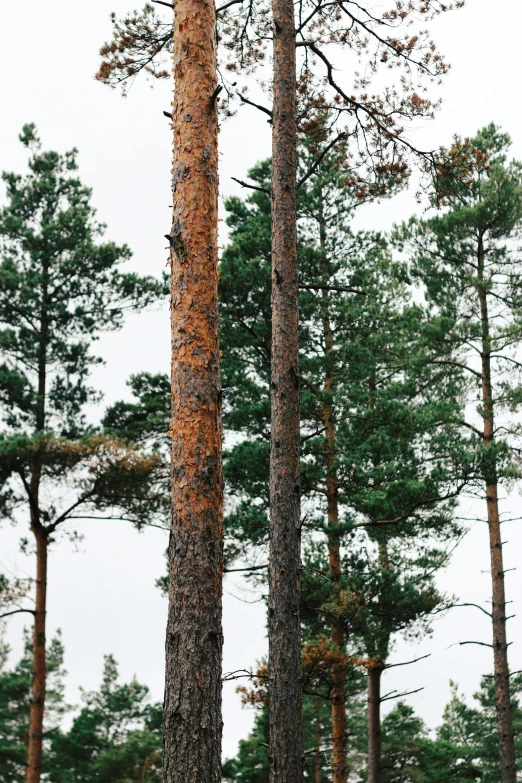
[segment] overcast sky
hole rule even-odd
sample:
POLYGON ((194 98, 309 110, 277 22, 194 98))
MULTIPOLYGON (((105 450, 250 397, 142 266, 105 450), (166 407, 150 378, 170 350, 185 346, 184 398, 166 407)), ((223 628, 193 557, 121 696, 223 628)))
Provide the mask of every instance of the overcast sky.
MULTIPOLYGON (((17 138, 23 123, 36 122, 45 147, 62 151, 77 146, 82 180, 92 187, 99 218, 108 225, 107 237, 130 245, 134 254, 132 266, 142 273, 159 275, 167 262, 164 235, 169 228, 170 130, 162 112, 170 106, 169 84, 162 82, 153 89, 136 82, 126 99, 94 81, 99 45, 110 36, 109 11, 122 14, 135 7, 134 0, 90 0, 89 4, 62 0, 4 2, 0 12, 1 101, 0 170, 23 170, 25 153, 17 138)), ((138 534, 121 522, 86 521, 78 526, 85 537, 77 552, 66 540, 55 546, 50 557, 49 628, 62 628, 68 673, 67 697, 73 704, 79 701, 79 685, 91 690, 99 684, 104 653, 114 653, 124 678, 135 675, 150 687, 154 699, 162 699, 165 602, 153 582, 163 573, 166 535, 156 530, 138 534)), ((433 26, 434 36, 453 67, 439 91, 445 102, 435 121, 417 130, 413 138, 423 148, 449 143, 454 133, 469 135, 493 120, 513 136, 513 154, 522 159, 520 39, 522 7, 518 0, 469 0, 465 9, 441 18, 433 26)), ((425 687, 410 700, 430 726, 436 725, 448 700, 450 677, 470 696, 478 686, 480 674, 492 670, 488 648, 449 646, 468 639, 490 641, 487 619, 477 609, 458 609, 437 621, 433 636, 414 648, 399 644, 392 658, 398 662, 431 652, 431 657, 411 667, 394 669, 386 674, 385 690, 425 687)), ((126 395, 126 378, 139 370, 168 372, 169 354, 168 314, 166 310, 130 318, 123 331, 103 338, 98 346, 107 363, 96 372, 95 381, 109 403, 126 395)), ((236 581, 226 579, 224 671, 252 666, 266 651, 263 604, 239 601, 251 598, 236 581)), ((247 106, 237 117, 223 124, 220 138, 222 195, 238 192, 231 176, 244 177, 249 166, 270 153, 269 127, 247 106)), ((446 590, 465 600, 484 604, 489 598, 487 525, 478 522, 460 546, 442 580, 446 590)), ((232 755, 252 724, 252 713, 243 710, 232 682, 224 691, 225 756, 232 755)), ((364 209, 357 223, 363 227, 387 229, 396 220, 406 219, 415 207, 412 193, 364 209)), ((31 574, 33 564, 19 553, 18 540, 26 531, 3 526, 1 531, 0 566, 31 574)), ((521 523, 505 524, 506 568, 514 568, 522 550, 521 523)), ((521 623, 519 618, 510 621, 511 669, 522 669, 521 623)), ((22 616, 11 619, 6 634, 16 657, 21 649, 22 616)), ((522 500, 517 489, 501 506, 507 517, 522 514, 522 500)), ((516 570, 508 574, 508 598, 515 599, 522 593, 522 575, 516 570)), ((483 515, 482 507, 465 502, 462 514, 483 515)))

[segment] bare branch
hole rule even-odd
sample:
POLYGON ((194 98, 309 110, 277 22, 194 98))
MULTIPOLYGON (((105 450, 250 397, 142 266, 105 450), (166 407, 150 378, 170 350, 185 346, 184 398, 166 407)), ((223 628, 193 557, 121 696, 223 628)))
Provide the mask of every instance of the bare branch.
POLYGON ((273 115, 271 111, 265 107, 252 101, 244 96, 240 93, 238 93, 238 96, 243 103, 247 104, 256 108, 260 111, 266 114, 270 117, 270 120, 272 120, 273 115))
POLYGON ((226 9, 231 6, 240 3, 244 1, 242 0, 228 0, 230 1, 226 3, 216 9, 216 14, 218 14, 226 9))
POLYGON ((2 619, 9 616, 21 613, 29 613, 33 615, 34 617, 35 613, 35 610, 20 608, 22 609, 17 609, 0 615, 0 619, 2 619))
POLYGON ((322 290, 344 292, 357 294, 358 295, 367 296, 366 292, 347 286, 330 285, 322 284, 305 285, 300 283, 299 286, 300 289, 309 290, 322 290))
POLYGON ((298 182, 296 187, 299 188, 313 175, 319 166, 322 161, 328 153, 339 141, 347 138, 347 133, 343 131, 328 144, 325 148, 319 155, 308 171, 298 182))
POLYGON ((267 195, 271 196, 271 192, 269 189, 259 186, 252 185, 236 178, 235 177, 231 177, 231 179, 235 181, 243 187, 247 188, 266 193, 267 195))
POLYGON ((393 691, 388 694, 380 699, 381 702, 394 699, 399 698, 417 693, 425 689, 422 687, 414 690, 397 693, 393 691), (391 695, 394 694, 396 695, 391 695))
POLYGON ((410 661, 393 664, 387 664, 385 665, 385 669, 393 668, 406 665, 409 665, 432 656, 430 655, 432 654, 428 654, 417 658, 410 661))

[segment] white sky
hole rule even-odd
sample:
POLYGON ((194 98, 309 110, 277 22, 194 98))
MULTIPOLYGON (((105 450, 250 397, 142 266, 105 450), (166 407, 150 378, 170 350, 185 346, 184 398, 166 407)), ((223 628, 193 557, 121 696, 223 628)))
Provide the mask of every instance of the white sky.
MULTIPOLYGON (((110 36, 109 11, 122 14, 138 5, 137 0, 90 0, 89 4, 58 0, 2 1, 0 13, 0 107, 0 170, 19 171, 25 163, 25 151, 16 139, 24 122, 36 122, 45 147, 62 151, 78 146, 81 178, 94 189, 94 202, 112 240, 128 243, 134 252, 133 267, 143 273, 160 274, 166 260, 164 235, 169 228, 170 131, 162 112, 170 106, 169 84, 160 82, 154 89, 136 82, 127 99, 94 81, 99 45, 110 36)), ((154 699, 162 699, 165 602, 153 582, 163 573, 166 536, 156 529, 139 534, 119 522, 86 521, 78 526, 86 536, 77 553, 66 540, 53 549, 50 560, 49 629, 62 628, 66 654, 67 698, 78 704, 80 685, 91 690, 99 685, 103 654, 113 652, 126 679, 134 675, 150 686, 154 699)), ((418 131, 413 139, 424 148, 449 143, 454 132, 467 136, 493 120, 514 137, 513 154, 522 159, 520 40, 522 8, 518 0, 469 0, 466 9, 439 19, 433 27, 435 38, 453 67, 440 91, 445 101, 437 119, 418 131)), ((475 691, 481 674, 491 670, 490 650, 474 646, 446 648, 464 639, 490 640, 487 619, 477 609, 457 609, 436 623, 434 636, 414 648, 399 646, 393 660, 408 660, 429 652, 432 657, 413 666, 394 669, 386 674, 385 690, 425 687, 411 702, 431 726, 436 725, 449 698, 449 679, 457 680, 467 695, 475 691)), ((126 395, 125 381, 133 371, 168 371, 169 331, 167 311, 130 318, 122 332, 104 337, 98 346, 107 363, 94 377, 109 403, 126 395)), ((223 195, 239 192, 230 176, 244 177, 249 166, 270 153, 269 127, 247 106, 235 119, 223 124, 221 135, 221 191, 223 195)), ((224 671, 248 667, 266 652, 263 603, 244 604, 231 595, 239 592, 233 581, 226 580, 224 671)), ((461 545, 443 579, 444 588, 464 600, 483 603, 489 599, 487 526, 478 523, 461 545)), ((242 710, 233 682, 224 689, 224 756, 232 755, 252 724, 252 713, 242 710)), ((388 228, 394 220, 406 219, 415 206, 411 193, 364 209, 358 223, 367 228, 388 228)), ((32 563, 20 555, 17 542, 26 530, 4 527, 1 532, 0 565, 32 573, 32 563)), ((511 522, 505 526, 506 568, 515 568, 522 545, 521 523, 511 522)), ((521 624, 519 618, 510 621, 511 669, 522 669, 521 624)), ((6 633, 16 656, 20 651, 23 616, 11 619, 6 633)), ((522 574, 516 570, 507 576, 508 598, 517 599, 522 589, 522 574)), ((502 506, 507 517, 522 515, 522 501, 517 490, 502 506)))

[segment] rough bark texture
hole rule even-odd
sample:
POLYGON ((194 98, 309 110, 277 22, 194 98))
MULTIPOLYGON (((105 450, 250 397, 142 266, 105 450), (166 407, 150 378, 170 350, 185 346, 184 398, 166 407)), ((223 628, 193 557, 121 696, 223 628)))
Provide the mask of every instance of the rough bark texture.
MULTIPOLYGON (((46 602, 47 580, 47 539, 39 522, 33 518, 32 527, 35 536, 37 564, 35 606, 33 636, 33 677, 30 707, 28 739, 28 753, 25 779, 26 783, 39 783, 41 775, 43 734, 43 722, 45 705, 46 685, 46 602)), ((32 517, 36 516, 33 511, 32 517)))
MULTIPOLYGON (((332 363, 333 337, 329 313, 329 292, 324 290, 322 296, 322 309, 323 335, 325 350, 325 381, 324 385, 325 399, 323 407, 323 425, 325 429, 326 449, 326 483, 328 530, 329 574, 334 586, 339 587, 342 569, 341 564, 339 526, 338 479, 336 467, 334 414, 332 397, 334 389, 334 377, 332 363)), ((346 701, 346 680, 345 665, 342 659, 345 653, 346 637, 342 617, 334 617, 331 626, 332 641, 340 659, 332 666, 332 777, 333 783, 346 783, 348 771, 347 764, 346 701)), ((326 247, 324 225, 320 223, 320 239, 324 262, 326 267, 326 247)), ((323 279, 324 286, 328 284, 328 274, 325 268, 323 279)))
POLYGON ((367 783, 381 783, 381 718, 380 714, 381 698, 381 677, 383 669, 383 665, 376 665, 369 668, 368 675, 368 772, 367 783))
MULTIPOLYGON (((502 783, 516 783, 516 769, 507 648, 505 584, 500 520, 498 502, 498 486, 494 457, 487 459, 488 449, 494 449, 494 405, 492 389, 490 333, 486 286, 479 284, 478 291, 480 306, 482 337, 482 391, 483 413, 483 435, 486 458, 484 476, 486 487, 487 516, 489 532, 492 588, 492 621, 494 664, 494 676, 498 730, 500 750, 501 778, 502 783)), ((484 250, 481 238, 478 249, 478 272, 479 282, 484 280, 484 250)))
POLYGON ((166 643, 166 668, 164 714, 164 783, 217 783, 221 778, 222 556, 221 396, 219 370, 217 237, 218 215, 217 144, 218 124, 214 94, 217 84, 214 4, 195 0, 177 0, 174 27, 174 65, 175 87, 173 106, 174 151, 173 172, 173 221, 170 235, 172 279, 171 304, 172 354, 172 519, 169 552, 169 604, 166 643))
POLYGON ((296 228, 296 76, 294 7, 291 0, 273 0, 274 36, 274 81, 272 167, 272 354, 271 385, 270 535, 269 638, 270 738, 270 783, 301 783, 303 764, 301 701, 300 630, 300 506, 299 461, 300 444, 298 350, 298 278, 296 228))

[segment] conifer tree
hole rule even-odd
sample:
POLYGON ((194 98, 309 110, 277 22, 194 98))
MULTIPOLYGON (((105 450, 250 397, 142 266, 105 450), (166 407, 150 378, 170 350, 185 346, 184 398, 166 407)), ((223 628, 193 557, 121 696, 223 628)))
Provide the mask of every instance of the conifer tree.
POLYGON ((128 683, 119 683, 118 667, 112 655, 105 656, 101 686, 97 691, 82 693, 83 705, 68 731, 61 730, 52 735, 47 767, 49 779, 54 783, 67 783, 71 780, 93 783, 116 783, 120 781, 147 783, 158 783, 161 779, 161 705, 151 704, 147 686, 142 685, 134 678, 128 683))
POLYGON ((26 125, 20 138, 29 151, 29 174, 3 173, 8 203, 0 210, 0 355, 0 396, 4 426, 0 441, 0 463, 3 518, 13 517, 20 508, 27 517, 36 555, 35 608, 18 608, 34 615, 33 656, 33 678, 30 709, 26 782, 39 783, 42 758, 42 737, 46 692, 46 632, 48 551, 67 521, 95 515, 107 518, 124 516, 139 525, 162 511, 162 496, 157 484, 163 465, 156 455, 142 455, 128 445, 109 438, 85 421, 84 406, 99 397, 88 384, 90 369, 101 361, 90 350, 101 332, 119 328, 127 311, 140 309, 159 300, 163 285, 153 279, 119 271, 119 265, 131 256, 128 247, 100 241, 105 227, 95 221, 90 192, 77 177, 76 150, 63 154, 41 151, 34 125, 26 125))
POLYGON ((469 380, 470 403, 477 401, 475 420, 471 408, 460 424, 470 433, 469 449, 480 468, 480 481, 486 506, 490 551, 492 588, 491 622, 502 783, 514 783, 516 778, 507 648, 505 584, 499 503, 499 488, 520 474, 518 437, 521 429, 511 419, 521 400, 520 366, 516 353, 521 341, 520 257, 515 242, 519 237, 522 224, 522 163, 507 160, 510 138, 491 124, 470 140, 455 139, 452 149, 441 152, 439 190, 445 210, 428 220, 413 219, 397 233, 400 241, 409 243, 412 248, 414 271, 422 286, 432 312, 426 348, 428 360, 446 368, 447 373, 465 372, 469 380))
MULTIPOLYGON (((10 650, 4 642, 0 642, 0 780, 4 783, 20 783, 24 778, 26 766, 33 665, 32 641, 29 633, 24 632, 24 652, 22 658, 12 669, 8 669, 7 663, 10 650)), ((66 673, 63 668, 64 651, 59 631, 48 645, 46 651, 47 686, 44 743, 48 747, 52 736, 59 728, 61 720, 67 709, 64 699, 64 677, 66 673)))
MULTIPOLYGON (((230 1, 216 9, 216 17, 224 13, 218 32, 222 53, 221 64, 241 80, 264 59, 266 42, 272 39, 272 108, 253 103, 241 90, 235 91, 237 81, 225 83, 227 96, 259 109, 272 123, 272 341, 270 497, 272 525, 271 529, 269 641, 273 687, 271 730, 273 781, 299 781, 302 761, 300 711, 294 709, 299 700, 299 583, 300 565, 298 304, 297 222, 296 201, 298 184, 296 154, 298 133, 313 134, 315 115, 330 110, 343 131, 326 146, 312 166, 314 171, 325 151, 348 133, 359 141, 360 169, 404 171, 407 154, 419 152, 404 136, 404 120, 432 114, 436 105, 419 94, 427 82, 439 79, 448 68, 422 27, 413 34, 412 24, 428 21, 454 5, 421 0, 406 4, 394 1, 378 14, 365 3, 346 2, 293 4, 290 0, 230 1), (334 77, 333 57, 338 49, 349 50, 363 65, 364 78, 357 73, 346 89, 334 77), (380 65, 401 70, 400 89, 390 88, 370 97, 369 87, 380 65), (297 63, 297 48, 302 47, 303 57, 297 63)), ((113 15, 114 39, 102 49, 103 62, 97 77, 108 84, 121 83, 142 71, 158 78, 168 74, 159 64, 170 47, 168 30, 147 4, 141 13, 134 13, 119 22, 113 15)), ((429 168, 433 156, 422 152, 421 159, 429 168)))
MULTIPOLYGON (((349 191, 362 186, 342 164, 342 156, 333 153, 300 196, 301 330, 301 430, 303 439, 301 468, 305 533, 321 531, 326 537, 329 556, 319 561, 305 560, 319 575, 314 580, 305 570, 304 627, 314 610, 322 615, 317 634, 330 636, 328 656, 320 666, 327 669, 331 687, 334 780, 343 781, 347 774, 346 697, 347 635, 353 633, 352 606, 343 605, 355 589, 344 577, 342 546, 361 547, 361 540, 351 538, 357 530, 367 530, 384 551, 389 537, 408 538, 414 548, 426 534, 449 538, 456 532, 451 520, 451 505, 466 479, 467 465, 458 465, 458 433, 451 419, 459 409, 461 382, 453 376, 447 384, 442 368, 426 368, 416 361, 416 337, 424 320, 421 308, 409 305, 405 274, 392 262, 383 237, 350 233, 350 219, 361 195, 350 201, 349 191)), ((233 390, 233 406, 225 395, 225 425, 247 436, 226 455, 225 472, 232 503, 226 523, 237 554, 247 555, 267 541, 268 394, 270 379, 270 314, 268 297, 270 268, 270 223, 267 196, 258 191, 245 204, 236 199, 229 200, 231 240, 223 255, 221 274, 224 384, 233 390)), ((438 603, 435 591, 403 595, 399 618, 388 604, 387 622, 402 624, 408 611, 403 602, 409 603, 410 623, 438 603)), ((251 172, 253 180, 266 189, 269 168, 264 163, 251 172)), ((368 654, 385 666, 387 651, 364 650, 368 654)), ((307 657, 322 655, 323 640, 315 652, 307 641, 307 657)), ((373 185, 377 192, 394 185, 384 180, 373 185)), ((368 569, 361 569, 369 583, 368 569)))
MULTIPOLYGON (((194 0, 177 1, 172 21, 162 22, 148 3, 141 14, 133 13, 120 24, 113 15, 114 39, 102 48, 103 61, 96 78, 105 83, 123 85, 141 70, 157 78, 168 77, 170 72, 158 64, 165 49, 172 53, 174 85, 172 112, 164 112, 172 119, 173 141, 172 188, 172 223, 166 237, 169 243, 171 276, 171 354, 172 518, 169 552, 169 604, 166 639, 165 732, 164 779, 169 782, 199 777, 213 783, 220 779, 222 722, 221 715, 222 607, 223 538, 222 529, 223 499, 221 446, 222 436, 218 319, 217 308, 218 286, 218 95, 216 18, 218 11, 214 2, 202 5, 194 0)), ((174 9, 173 3, 154 0, 174 9)))

